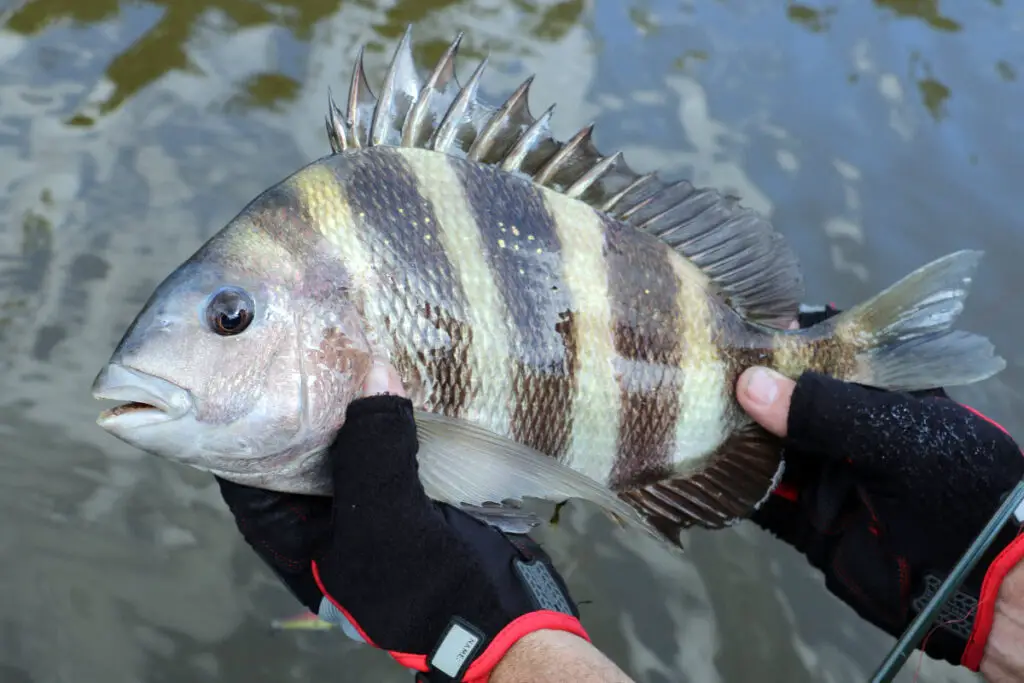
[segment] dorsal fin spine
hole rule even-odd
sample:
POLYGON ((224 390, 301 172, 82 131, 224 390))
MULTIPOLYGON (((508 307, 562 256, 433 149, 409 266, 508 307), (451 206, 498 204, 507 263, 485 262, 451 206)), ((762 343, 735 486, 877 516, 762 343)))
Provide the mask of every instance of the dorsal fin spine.
POLYGON ((425 82, 402 128, 402 145, 412 147, 423 143, 429 136, 433 129, 428 129, 426 138, 422 135, 427 117, 431 114, 430 105, 438 91, 446 90, 448 85, 455 80, 454 63, 455 56, 463 38, 463 33, 459 32, 455 39, 449 46, 425 82))
POLYGON ((624 197, 647 183, 655 180, 655 173, 649 173, 639 177, 617 193, 613 195, 601 206, 601 210, 610 213, 622 201, 624 197))
POLYGON ((767 220, 717 191, 697 188, 687 181, 665 182, 654 173, 640 175, 627 164, 621 152, 603 156, 593 143, 593 125, 586 126, 565 143, 554 138, 549 129, 554 106, 535 118, 527 105, 532 74, 498 108, 478 101, 478 91, 488 58, 482 60, 464 86, 459 84, 454 63, 464 35, 460 32, 424 82, 419 76, 413 60, 411 32, 408 28, 391 59, 378 100, 369 87, 364 69, 364 49, 360 47, 352 72, 348 102, 343 116, 331 100, 326 126, 332 152, 339 154, 364 147, 393 144, 428 149, 491 165, 531 178, 535 183, 584 202, 618 220, 658 237, 707 274, 713 288, 743 315, 762 324, 783 326, 796 317, 804 292, 797 259, 767 220), (748 271, 734 266, 745 259, 763 274, 761 283, 752 287, 748 271), (731 243, 735 249, 722 248, 731 243))
POLYGON ((521 113, 528 119, 532 118, 529 113, 528 100, 529 91, 534 79, 533 74, 526 78, 489 119, 470 147, 467 154, 470 159, 481 162, 492 149, 497 137, 504 129, 510 125, 517 113, 521 113))
POLYGON ((447 152, 455 140, 457 135, 459 126, 467 116, 476 99, 476 94, 484 71, 489 63, 486 56, 477 67, 469 80, 452 103, 444 117, 439 123, 435 136, 430 147, 433 151, 447 152))
POLYGON ((346 114, 346 124, 350 133, 350 145, 354 148, 359 148, 363 146, 360 132, 361 120, 360 105, 362 101, 375 101, 375 98, 367 83, 364 66, 364 48, 360 47, 353 70, 350 85, 346 114))
POLYGON ((556 105, 552 104, 522 135, 505 157, 500 166, 505 171, 517 171, 529 152, 537 143, 543 134, 548 132, 551 118, 556 105))
POLYGON ((332 90, 328 87, 328 112, 326 120, 328 138, 333 152, 337 154, 346 150, 348 145, 346 128, 343 121, 343 114, 337 105, 334 99, 332 90))
POLYGON ((575 198, 581 198, 588 189, 623 159, 623 152, 617 151, 611 156, 601 160, 581 176, 570 186, 565 191, 565 195, 575 198))
POLYGON ((370 128, 370 147, 386 144, 389 124, 397 117, 394 109, 398 105, 397 98, 400 90, 408 89, 410 100, 420 94, 421 89, 416 72, 411 49, 411 27, 408 27, 390 63, 378 101, 373 111, 370 128))
POLYGON ((580 130, 557 152, 548 160, 534 176, 534 180, 542 185, 547 185, 558 172, 562 170, 563 166, 580 147, 590 140, 595 124, 592 122, 580 130))

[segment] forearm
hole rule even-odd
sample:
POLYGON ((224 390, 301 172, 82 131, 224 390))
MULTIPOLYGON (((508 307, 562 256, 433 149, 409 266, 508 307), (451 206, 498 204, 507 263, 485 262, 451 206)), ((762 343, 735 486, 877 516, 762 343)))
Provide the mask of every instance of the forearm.
POLYGON ((564 680, 576 683, 635 683, 603 654, 584 639, 563 631, 541 630, 528 634, 511 647, 495 668, 490 678, 491 683, 533 683, 540 680, 564 680))
POLYGON ((1001 585, 995 608, 992 626, 980 667, 981 673, 989 683, 1014 683, 1024 680, 1024 562, 1020 562, 1006 577, 1001 585))

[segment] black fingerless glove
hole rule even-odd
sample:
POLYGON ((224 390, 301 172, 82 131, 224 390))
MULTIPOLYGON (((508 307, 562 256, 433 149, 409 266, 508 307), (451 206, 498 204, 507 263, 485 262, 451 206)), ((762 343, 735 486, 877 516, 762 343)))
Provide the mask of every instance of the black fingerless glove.
POLYGON ((540 547, 525 536, 512 538, 453 507, 429 500, 418 479, 416 457, 418 445, 410 401, 394 396, 375 396, 354 401, 328 456, 335 488, 333 501, 269 494, 222 482, 221 487, 245 538, 285 581, 304 604, 327 622, 352 624, 366 643, 387 650, 396 660, 429 681, 484 681, 509 648, 527 633, 543 629, 565 630, 587 639, 566 586, 540 547))
MULTIPOLYGON (((862 617, 897 637, 921 610, 1012 487, 1024 476, 1024 456, 1003 429, 947 397, 941 390, 914 394, 885 392, 808 373, 799 378, 792 398, 785 449, 787 464, 785 479, 768 502, 753 516, 755 521, 805 554, 811 563, 824 572, 828 589, 854 608, 862 617)), ((1001 579, 1024 555, 1024 538, 1008 527, 937 619, 936 628, 924 645, 928 655, 977 670, 992 618, 992 609, 1001 579)), ((801 327, 816 322, 805 315, 801 327)))

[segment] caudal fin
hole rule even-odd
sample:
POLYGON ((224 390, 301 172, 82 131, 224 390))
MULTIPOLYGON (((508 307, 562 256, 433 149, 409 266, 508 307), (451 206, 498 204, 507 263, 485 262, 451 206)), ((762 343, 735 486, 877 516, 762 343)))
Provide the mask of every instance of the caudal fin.
POLYGON ((994 353, 993 344, 983 336, 950 329, 963 309, 974 271, 984 252, 963 250, 947 255, 920 268, 872 298, 806 331, 812 337, 830 336, 841 344, 857 349, 854 363, 835 375, 841 379, 889 390, 910 391, 967 384, 988 378, 1004 369, 1006 361, 994 353))

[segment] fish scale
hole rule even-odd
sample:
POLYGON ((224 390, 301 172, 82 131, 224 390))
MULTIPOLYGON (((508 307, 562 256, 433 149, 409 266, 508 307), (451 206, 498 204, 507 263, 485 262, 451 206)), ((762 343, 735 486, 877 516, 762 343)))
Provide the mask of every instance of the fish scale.
POLYGON ((454 67, 460 35, 425 79, 416 72, 408 31, 396 50, 378 97, 369 87, 359 52, 344 110, 330 96, 326 125, 331 151, 261 194, 157 288, 94 383, 94 396, 133 402, 101 416, 100 424, 121 440, 234 481, 280 491, 330 495, 323 455, 372 366, 387 361, 399 372, 414 405, 420 443, 419 472, 428 494, 509 531, 524 531, 540 521, 521 501, 587 499, 613 515, 679 545, 679 531, 693 525, 719 529, 752 514, 777 484, 785 467, 780 440, 747 419, 735 398, 735 381, 746 368, 765 364, 793 378, 808 370, 885 389, 907 390, 978 382, 1005 367, 985 337, 953 330, 981 253, 963 250, 935 260, 858 306, 806 330, 788 330, 804 292, 797 259, 767 220, 719 191, 632 170, 621 153, 600 154, 590 124, 563 143, 550 135, 551 108, 535 118, 528 108, 529 79, 497 107, 477 98, 486 60, 463 86, 454 67))

